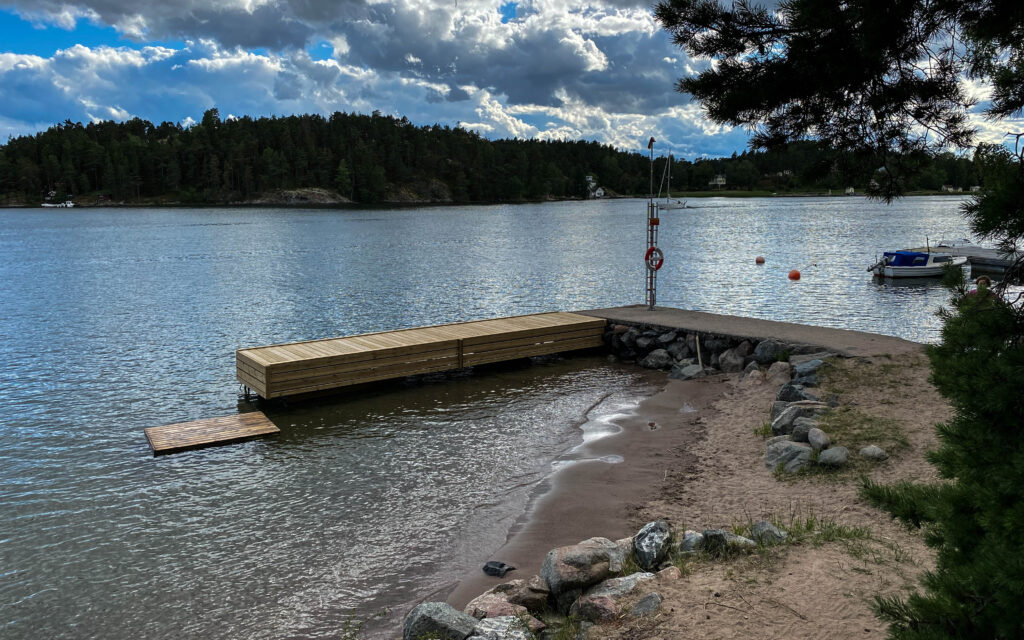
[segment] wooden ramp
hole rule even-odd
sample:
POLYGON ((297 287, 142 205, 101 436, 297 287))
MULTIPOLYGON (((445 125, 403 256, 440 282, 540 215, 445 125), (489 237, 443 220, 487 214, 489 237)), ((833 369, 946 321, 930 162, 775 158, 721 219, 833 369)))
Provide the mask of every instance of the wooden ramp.
POLYGON ((261 412, 257 411, 230 416, 145 428, 145 434, 155 455, 245 440, 264 435, 279 433, 279 429, 261 412))
POLYGON ((554 312, 548 313, 409 329, 243 349, 236 351, 237 378, 240 382, 263 398, 270 399, 419 374, 444 371, 476 365, 601 346, 605 320, 572 313, 554 312))

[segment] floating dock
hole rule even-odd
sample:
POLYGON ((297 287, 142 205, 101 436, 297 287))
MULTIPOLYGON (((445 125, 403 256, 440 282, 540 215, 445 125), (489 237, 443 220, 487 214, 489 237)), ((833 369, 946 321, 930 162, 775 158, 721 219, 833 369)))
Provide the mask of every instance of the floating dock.
POLYGON ((257 411, 231 416, 145 428, 145 435, 155 455, 170 453, 209 446, 231 443, 266 435, 279 433, 279 429, 261 412, 257 411))
POLYGON ((347 386, 420 374, 446 371, 471 366, 602 346, 605 320, 568 312, 554 312, 468 322, 241 349, 236 352, 237 379, 265 400, 335 389, 347 386))
POLYGON ((930 251, 936 253, 947 253, 955 257, 964 256, 968 258, 968 263, 977 270, 997 273, 1001 273, 1013 265, 1016 260, 1023 254, 1004 253, 995 248, 981 247, 972 244, 964 243, 946 246, 941 244, 928 247, 909 249, 910 251, 925 252, 930 251))

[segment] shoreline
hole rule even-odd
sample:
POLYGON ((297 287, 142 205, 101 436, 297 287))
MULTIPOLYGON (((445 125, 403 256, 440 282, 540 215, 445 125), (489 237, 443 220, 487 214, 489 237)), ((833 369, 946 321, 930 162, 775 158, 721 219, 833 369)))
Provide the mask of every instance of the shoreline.
MULTIPOLYGON (((627 413, 613 416, 609 420, 621 429, 618 433, 576 447, 584 460, 557 470, 535 490, 524 513, 510 531, 506 542, 486 557, 518 567, 503 579, 488 577, 478 569, 465 575, 440 598, 460 611, 469 602, 500 583, 537 576, 547 551, 599 535, 614 540, 632 536, 644 522, 665 517, 665 500, 688 494, 707 474, 708 457, 702 449, 719 446, 708 433, 709 428, 719 429, 733 414, 732 398, 742 395, 747 413, 759 404, 766 411, 775 390, 762 383, 755 390, 731 373, 693 380, 673 380, 663 373, 661 388, 627 413), (611 464, 595 460, 607 455, 619 455, 623 461, 611 464)), ((638 306, 580 312, 606 318, 611 325, 620 322, 719 336, 725 334, 742 339, 781 340, 804 343, 855 361, 919 358, 924 345, 884 335, 663 308, 650 312, 638 306)), ((778 489, 756 455, 743 463, 752 468, 754 479, 768 476, 769 487, 751 494, 761 503, 755 506, 743 495, 721 512, 745 513, 770 511, 766 497, 778 489)), ((692 528, 727 526, 728 521, 706 521, 692 528)), ((830 516, 847 510, 828 507, 821 512, 830 516)), ((712 473, 717 482, 729 482, 727 475, 712 473)), ((885 630, 878 621, 861 621, 862 625, 874 622, 872 629, 885 630)), ((750 427, 743 425, 737 435, 751 433, 750 427)), ((917 544, 915 553, 928 553, 917 544)), ((864 507, 858 507, 854 510, 863 517, 864 507)), ((678 601, 672 611, 684 609, 678 601)), ((887 535, 900 535, 888 529, 887 535)))

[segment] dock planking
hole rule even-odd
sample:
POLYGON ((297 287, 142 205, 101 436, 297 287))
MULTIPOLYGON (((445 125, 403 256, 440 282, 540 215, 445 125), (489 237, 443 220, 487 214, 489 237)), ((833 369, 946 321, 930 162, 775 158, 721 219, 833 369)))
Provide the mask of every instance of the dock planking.
POLYGON ((154 455, 158 455, 215 445, 225 444, 278 433, 279 429, 260 411, 256 411, 236 415, 146 428, 145 433, 154 455))
POLYGON ((286 397, 419 374, 440 372, 471 366, 602 346, 604 320, 567 312, 547 313, 483 320, 241 349, 236 352, 236 368, 238 381, 265 399, 286 397))

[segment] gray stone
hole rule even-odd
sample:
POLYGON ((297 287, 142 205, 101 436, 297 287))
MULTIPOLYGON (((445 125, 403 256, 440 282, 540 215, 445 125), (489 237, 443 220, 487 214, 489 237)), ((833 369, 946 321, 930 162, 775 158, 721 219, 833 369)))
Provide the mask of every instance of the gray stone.
POLYGON ((825 411, 828 407, 824 403, 808 401, 793 402, 783 410, 778 417, 773 420, 771 424, 773 433, 777 435, 792 433, 794 423, 797 418, 806 417, 815 417, 825 411))
POLYGON ((724 372, 738 372, 743 370, 744 362, 744 356, 737 353, 735 349, 727 349, 719 356, 719 367, 724 372))
POLYGON ((403 640, 416 640, 422 636, 430 634, 438 635, 445 640, 463 640, 471 635, 478 622, 476 618, 458 611, 446 603, 440 602, 426 602, 417 606, 406 616, 403 627, 403 640))
POLYGON ((672 369, 670 372, 669 377, 673 379, 685 380, 703 377, 707 375, 704 368, 697 364, 692 364, 684 366, 677 364, 672 369))
POLYGON ((789 402, 776 400, 772 404, 770 412, 770 420, 773 421, 792 403, 789 402))
POLYGON ((628 576, 606 580, 585 592, 573 603, 569 611, 570 615, 594 622, 611 620, 617 618, 621 615, 621 600, 635 590, 642 583, 656 578, 653 573, 635 573, 628 576))
POLYGON ((686 344, 685 338, 680 338, 667 347, 666 349, 673 358, 677 360, 682 360, 686 358, 690 355, 690 351, 686 344))
POLYGON ((768 368, 766 376, 773 383, 781 385, 790 381, 791 377, 790 365, 785 362, 773 362, 768 368))
POLYGON ((818 427, 818 422, 809 418, 797 418, 793 423, 791 437, 793 441, 800 442, 809 443, 809 433, 810 429, 818 427))
POLYGON ((636 341, 640 336, 639 331, 634 327, 629 327, 625 333, 621 334, 620 339, 624 346, 628 349, 633 349, 636 345, 636 341))
POLYGON ((639 362, 640 366, 651 369, 668 369, 674 364, 674 360, 665 349, 655 349, 639 362))
POLYGON ((649 571, 657 567, 660 562, 666 558, 668 554, 671 535, 671 528, 667 521, 659 520, 645 525, 636 535, 633 540, 633 549, 639 565, 644 569, 649 571))
POLYGON ((788 441, 780 441, 767 446, 765 456, 765 467, 774 470, 781 464, 785 472, 792 473, 812 462, 812 448, 807 444, 788 441))
POLYGON ((655 338, 645 335, 636 339, 636 349, 641 353, 646 353, 651 349, 655 342, 655 338))
POLYGON ((767 521, 759 521, 752 526, 752 532, 751 537, 757 542, 762 545, 768 546, 778 544, 784 541, 787 537, 787 533, 767 521))
POLYGON ((793 383, 806 388, 812 388, 820 386, 820 378, 816 375, 809 375, 807 376, 803 376, 793 379, 793 383))
POLYGON ((701 341, 701 346, 705 353, 710 354, 719 353, 729 348, 731 342, 727 339, 718 337, 704 337, 701 341))
POLYGON ((816 401, 820 400, 817 396, 806 391, 803 386, 790 382, 783 385, 777 394, 776 399, 780 401, 790 402, 805 401, 816 401))
POLYGON ((818 451, 829 448, 831 443, 830 438, 825 432, 818 428, 811 428, 808 432, 808 442, 811 446, 813 450, 818 451))
POLYGON ((735 349, 735 353, 740 356, 745 358, 752 354, 753 348, 751 344, 748 340, 743 340, 735 349))
POLYGON ((582 590, 604 580, 612 574, 621 571, 624 558, 622 551, 615 542, 604 538, 596 537, 584 541, 578 544, 551 550, 546 556, 541 569, 541 575, 559 606, 565 608, 577 597, 582 590))
POLYGON ((777 442, 790 441, 796 441, 792 436, 788 435, 779 435, 767 439, 765 442, 766 447, 777 442))
POLYGON ((756 548, 757 544, 753 540, 719 529, 711 529, 703 531, 704 542, 703 543, 703 550, 712 556, 717 557, 730 555, 737 552, 750 550, 756 548))
POLYGON ((651 592, 642 597, 630 610, 630 615, 634 617, 640 617, 650 615, 657 611, 661 606, 664 599, 658 592, 651 592))
MULTIPOLYGON (((520 618, 512 616, 502 616, 479 620, 473 630, 473 635, 467 640, 529 640, 534 637, 530 628, 525 626, 520 618)), ((542 629, 543 625, 538 629, 542 629)))
POLYGON ((782 344, 774 340, 766 339, 758 343, 754 350, 753 355, 756 361, 762 365, 768 365, 776 361, 777 356, 785 348, 782 344))
POLYGON ((677 332, 673 331, 668 331, 670 332, 663 333, 658 336, 656 340, 659 346, 663 348, 667 348, 671 344, 676 341, 678 336, 677 332))
POLYGON ((696 553, 702 548, 704 539, 702 533, 690 530, 686 530, 683 535, 677 546, 678 552, 686 554, 696 553))
POLYGON ((848 462, 849 452, 847 447, 837 446, 832 447, 820 452, 817 459, 819 465, 831 467, 839 467, 843 466, 848 462))
POLYGON ((801 362, 793 366, 793 373, 794 377, 798 377, 807 376, 815 373, 826 363, 822 360, 816 358, 805 362, 801 362))
POLYGON ((717 353, 712 353, 710 360, 705 359, 705 360, 711 368, 717 369, 720 368, 720 355, 717 353))
POLYGON ((743 371, 744 377, 755 373, 760 373, 760 368, 756 361, 751 360, 751 361, 747 363, 743 371))
POLYGON ((884 461, 890 456, 881 448, 875 445, 869 445, 860 449, 859 453, 862 458, 875 461, 884 461))

